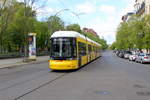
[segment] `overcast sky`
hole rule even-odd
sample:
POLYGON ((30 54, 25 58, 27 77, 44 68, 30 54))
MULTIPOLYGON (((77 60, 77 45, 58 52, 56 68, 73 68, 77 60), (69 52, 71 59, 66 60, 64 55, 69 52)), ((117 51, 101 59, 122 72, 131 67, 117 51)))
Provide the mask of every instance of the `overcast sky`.
POLYGON ((75 23, 79 24, 83 29, 83 27, 92 28, 97 32, 99 36, 105 38, 103 39, 107 40, 107 43, 110 44, 115 41, 115 38, 116 30, 118 26, 121 21, 121 17, 128 12, 132 12, 134 9, 133 5, 135 0, 41 0, 40 5, 44 5, 45 6, 39 9, 38 10, 38 19, 42 20, 51 15, 55 15, 58 12, 63 9, 69 9, 69 11, 63 11, 57 14, 66 22, 66 25, 75 23), (78 18, 75 14, 78 14, 79 14, 78 18), (72 13, 76 13, 74 14, 72 13))

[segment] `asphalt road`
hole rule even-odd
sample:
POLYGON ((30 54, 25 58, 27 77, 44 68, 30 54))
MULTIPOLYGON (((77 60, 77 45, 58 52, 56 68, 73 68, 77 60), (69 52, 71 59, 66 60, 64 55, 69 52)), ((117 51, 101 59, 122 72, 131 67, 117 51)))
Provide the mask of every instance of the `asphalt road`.
POLYGON ((102 57, 89 64, 82 68, 74 72, 51 72, 48 68, 48 63, 44 63, 28 65, 6 69, 0 69, 0 100, 150 100, 150 64, 140 64, 116 57, 111 51, 106 51, 108 52, 104 52, 102 57))

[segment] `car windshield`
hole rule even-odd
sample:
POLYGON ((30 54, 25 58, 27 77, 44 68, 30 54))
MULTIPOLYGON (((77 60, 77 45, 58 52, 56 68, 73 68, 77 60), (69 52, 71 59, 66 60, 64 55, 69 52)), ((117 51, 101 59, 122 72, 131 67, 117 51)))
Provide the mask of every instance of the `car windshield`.
POLYGON ((133 51, 132 55, 138 55, 140 53, 134 52, 133 51))
POLYGON ((128 51, 124 52, 127 54, 132 54, 132 52, 128 51))

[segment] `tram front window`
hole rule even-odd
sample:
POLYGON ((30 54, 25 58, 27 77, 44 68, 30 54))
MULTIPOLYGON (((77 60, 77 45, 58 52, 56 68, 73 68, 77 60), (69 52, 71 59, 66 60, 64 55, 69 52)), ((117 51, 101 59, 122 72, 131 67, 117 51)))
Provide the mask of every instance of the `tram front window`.
POLYGON ((70 58, 76 55, 74 55, 75 50, 74 47, 76 45, 72 44, 74 43, 72 38, 52 38, 51 41, 51 57, 56 58, 70 58))

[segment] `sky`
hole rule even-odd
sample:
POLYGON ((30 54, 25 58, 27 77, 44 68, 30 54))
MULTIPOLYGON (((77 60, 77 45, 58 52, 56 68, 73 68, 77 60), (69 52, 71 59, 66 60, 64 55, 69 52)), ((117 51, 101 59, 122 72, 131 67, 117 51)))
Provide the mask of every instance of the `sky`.
POLYGON ((127 13, 128 12, 133 12, 134 10, 134 1, 136 0, 43 0, 35 6, 42 6, 38 9, 37 10, 37 16, 39 20, 43 20, 49 17, 49 16, 57 14, 65 23, 66 25, 73 24, 78 24, 83 28, 85 27, 94 29, 102 39, 103 37, 107 42, 108 44, 112 44, 115 40, 116 31, 118 26, 121 21, 121 17, 127 13))

